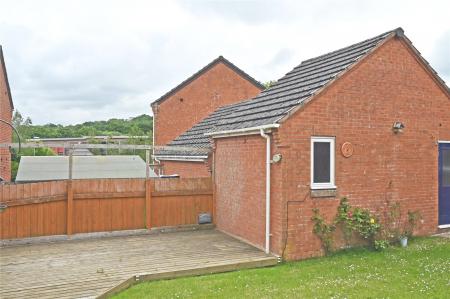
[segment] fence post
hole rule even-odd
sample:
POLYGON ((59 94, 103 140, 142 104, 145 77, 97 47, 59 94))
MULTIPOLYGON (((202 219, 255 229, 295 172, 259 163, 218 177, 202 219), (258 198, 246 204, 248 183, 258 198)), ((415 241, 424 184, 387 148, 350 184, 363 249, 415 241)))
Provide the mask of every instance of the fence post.
POLYGON ((151 229, 151 203, 152 199, 151 192, 151 180, 146 178, 145 183, 145 224, 147 229, 151 229))
POLYGON ((69 172, 67 184, 67 225, 66 229, 67 231, 67 235, 71 235, 73 232, 73 194, 72 177, 73 163, 73 159, 72 150, 69 155, 69 172))
POLYGON ((68 180, 67 183, 67 235, 71 235, 73 232, 73 193, 72 180, 68 180))

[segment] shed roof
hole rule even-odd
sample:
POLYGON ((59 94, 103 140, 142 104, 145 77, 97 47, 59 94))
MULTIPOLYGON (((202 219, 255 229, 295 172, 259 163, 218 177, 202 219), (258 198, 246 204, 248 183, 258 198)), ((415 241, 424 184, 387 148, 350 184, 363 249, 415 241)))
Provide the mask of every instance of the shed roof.
POLYGON ((0 44, 0 65, 4 74, 4 79, 5 77, 7 91, 10 103, 11 108, 13 111, 14 107, 14 106, 10 89, 10 87, 7 73, 6 66, 3 53, 2 47, 0 44))
POLYGON ((207 65, 185 80, 178 85, 156 100, 151 104, 153 106, 162 102, 169 97, 193 81, 219 63, 223 63, 229 67, 245 79, 247 80, 258 88, 262 90, 264 89, 264 86, 259 82, 222 56, 215 59, 207 65))
MULTIPOLYGON (((138 156, 73 156, 73 179, 110 178, 146 178, 146 163, 138 156)), ((57 180, 63 180, 68 179, 69 165, 69 156, 22 156, 20 162, 16 180, 18 182, 42 181, 57 180)), ((150 177, 157 177, 157 175, 150 169, 150 177)))

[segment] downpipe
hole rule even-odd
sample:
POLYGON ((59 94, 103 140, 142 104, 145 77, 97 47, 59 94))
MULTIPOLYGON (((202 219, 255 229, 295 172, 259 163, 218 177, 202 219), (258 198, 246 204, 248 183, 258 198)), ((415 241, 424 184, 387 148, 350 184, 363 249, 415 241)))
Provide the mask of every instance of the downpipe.
POLYGON ((260 135, 266 139, 266 213, 265 220, 266 218, 265 241, 265 253, 268 254, 270 253, 270 204, 271 198, 270 194, 271 190, 271 184, 270 180, 271 176, 271 150, 270 148, 271 144, 271 140, 270 135, 266 134, 263 129, 260 129, 260 135))

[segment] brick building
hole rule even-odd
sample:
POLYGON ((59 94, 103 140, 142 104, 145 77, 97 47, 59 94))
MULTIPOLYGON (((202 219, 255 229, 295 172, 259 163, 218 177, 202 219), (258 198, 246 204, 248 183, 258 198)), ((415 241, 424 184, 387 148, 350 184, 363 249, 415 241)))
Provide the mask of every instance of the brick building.
POLYGON ((399 28, 342 49, 304 61, 283 77, 272 87, 250 100, 220 108, 203 121, 181 136, 206 135, 213 138, 213 178, 215 182, 215 221, 217 228, 257 246, 288 259, 301 259, 322 254, 321 242, 313 232, 312 209, 318 207, 329 221, 334 217, 340 198, 346 196, 352 205, 367 208, 376 213, 382 213, 389 201, 398 201, 403 208, 421 211, 423 222, 418 229, 417 234, 429 234, 450 224, 450 93, 448 88, 399 28))
MULTIPOLYGON (((154 145, 198 146, 191 141, 181 140, 173 141, 180 135, 221 106, 236 103, 248 98, 252 98, 261 92, 264 88, 261 84, 222 56, 220 56, 151 104, 154 117, 154 145)), ((201 153, 194 155, 188 153, 168 151, 164 152, 158 151, 156 155, 157 160, 161 162, 164 175, 176 173, 183 177, 189 177, 210 176, 210 170, 208 166, 209 157, 201 153)))
MULTIPOLYGON (((0 44, 0 119, 9 122, 12 120, 12 113, 13 109, 14 109, 10 90, 4 58, 2 48, 0 44)), ((0 180, 7 181, 11 181, 11 156, 9 150, 0 148, 0 180)), ((4 123, 0 122, 0 143, 10 143, 12 138, 12 131, 10 127, 4 123)))

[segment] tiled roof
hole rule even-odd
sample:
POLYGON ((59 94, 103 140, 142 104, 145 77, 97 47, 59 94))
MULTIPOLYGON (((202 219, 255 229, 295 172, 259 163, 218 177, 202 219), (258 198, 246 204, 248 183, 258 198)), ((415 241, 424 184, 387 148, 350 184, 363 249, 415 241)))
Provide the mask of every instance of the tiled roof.
POLYGON ((190 83, 210 69, 214 66, 219 63, 223 63, 261 90, 265 87, 259 82, 222 56, 220 56, 215 59, 207 65, 191 76, 178 85, 156 100, 152 104, 152 106, 163 101, 190 83))
POLYGON ((291 109, 301 104, 313 96, 319 90, 363 57, 370 51, 376 47, 379 43, 397 30, 387 32, 375 37, 330 53, 306 60, 289 72, 275 83, 272 87, 262 92, 257 96, 251 100, 235 104, 232 110, 233 112, 223 116, 213 129, 215 131, 233 130, 277 123, 277 121, 286 116, 291 109))
MULTIPOLYGON (((362 58, 388 37, 394 34, 403 35, 403 30, 399 28, 350 46, 304 61, 280 79, 271 87, 252 99, 219 108, 209 116, 175 139, 169 146, 193 146, 201 148, 210 148, 210 138, 203 134, 225 131, 242 129, 274 124, 287 115, 293 109, 311 98, 322 88, 362 58)), ((172 151, 172 155, 179 154, 172 151)), ((190 155, 184 151, 183 155, 190 155)))

